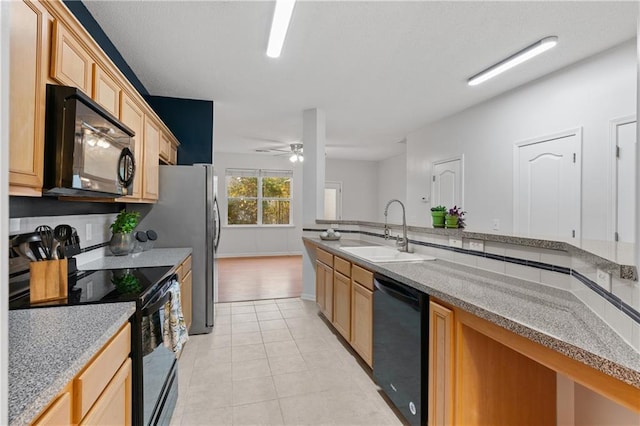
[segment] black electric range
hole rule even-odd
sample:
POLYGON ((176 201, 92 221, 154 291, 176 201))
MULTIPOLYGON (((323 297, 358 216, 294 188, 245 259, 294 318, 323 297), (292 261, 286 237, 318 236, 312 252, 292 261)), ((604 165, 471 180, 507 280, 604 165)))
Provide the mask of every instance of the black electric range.
POLYGON ((133 400, 132 425, 168 425, 176 403, 178 394, 177 366, 176 357, 172 350, 164 344, 165 324, 165 305, 171 300, 170 288, 177 278, 170 266, 78 271, 68 275, 68 297, 62 300, 31 304, 29 294, 29 275, 27 271, 10 277, 9 290, 9 309, 25 309, 121 302, 136 302, 136 311, 130 320, 132 328, 131 354, 133 371, 132 386, 133 400))
POLYGON ((147 267, 120 269, 114 269, 79 271, 75 274, 70 274, 68 278, 68 298, 60 300, 42 303, 31 304, 29 298, 29 273, 10 278, 9 309, 20 309, 50 306, 64 306, 84 304, 135 301, 139 306, 143 306, 152 299, 158 288, 169 276, 173 268, 169 266, 161 266, 159 267, 147 267))

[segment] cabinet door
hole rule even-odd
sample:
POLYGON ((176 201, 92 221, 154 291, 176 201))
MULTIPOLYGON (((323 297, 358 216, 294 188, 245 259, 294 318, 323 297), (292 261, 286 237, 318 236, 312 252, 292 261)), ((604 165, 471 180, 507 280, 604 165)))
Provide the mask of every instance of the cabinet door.
POLYGON ((351 279, 336 271, 334 272, 333 289, 334 302, 333 311, 333 325, 348 342, 350 340, 351 322, 351 279))
POLYGON ((333 294, 334 282, 333 269, 325 265, 323 265, 325 269, 324 279, 325 297, 324 305, 324 309, 323 313, 327 319, 331 322, 333 322, 333 311, 334 313, 333 304, 333 294))
POLYGON ((326 266, 319 261, 316 261, 316 301, 319 307, 321 312, 323 312, 326 310, 325 297, 325 290, 326 292, 325 284, 326 266))
POLYGON ((127 358, 104 391, 80 423, 80 425, 131 425, 132 421, 132 415, 131 366, 131 359, 127 358))
POLYGON ((96 102, 102 106, 115 117, 119 117, 120 101, 120 87, 98 64, 94 64, 93 83, 93 88, 92 97, 96 102))
POLYGON ((93 61, 90 55, 75 37, 60 21, 56 20, 53 27, 54 47, 52 53, 52 60, 51 64, 52 78, 67 86, 73 86, 78 88, 88 95, 91 95, 92 83, 92 69, 93 61))
POLYGON ((192 322, 192 271, 189 271, 185 276, 182 282, 181 300, 184 319, 186 324, 187 329, 188 331, 192 322))
POLYGON ((169 140, 169 139, 164 132, 161 132, 160 146, 159 157, 163 160, 168 163, 170 159, 171 144, 169 140))
POLYGON ((149 116, 145 116, 144 145, 144 168, 143 191, 143 198, 149 200, 157 200, 159 192, 159 155, 160 133, 158 125, 149 116))
POLYGON ((171 143, 171 148, 169 162, 170 164, 175 165, 177 164, 177 152, 178 148, 176 145, 172 144, 171 143))
POLYGON ((32 424, 35 426, 45 426, 49 425, 53 426, 62 425, 67 425, 72 424, 71 411, 71 392, 65 392, 32 424))
POLYGON ((352 346, 368 365, 372 368, 373 354, 373 292, 352 280, 351 295, 351 337, 350 342, 352 346))
POLYGON ((136 163, 136 173, 134 177, 133 188, 133 192, 130 196, 124 197, 120 200, 125 201, 131 199, 138 199, 142 198, 142 189, 144 177, 144 157, 143 153, 144 145, 144 115, 141 109, 128 94, 122 91, 120 102, 120 120, 127 126, 133 130, 135 134, 134 139, 134 155, 136 163))
POLYGON ((454 315, 453 311, 431 300, 430 304, 429 333, 429 357, 428 374, 429 379, 428 424, 434 426, 443 426, 453 424, 454 372, 453 346, 454 323, 454 315))
POLYGON ((46 91, 46 58, 45 43, 49 40, 46 33, 48 15, 39 3, 28 1, 11 1, 10 6, 10 105, 9 148, 9 181, 11 186, 10 195, 40 195, 43 182, 44 139, 46 91), (30 188, 32 192, 22 193, 30 188))

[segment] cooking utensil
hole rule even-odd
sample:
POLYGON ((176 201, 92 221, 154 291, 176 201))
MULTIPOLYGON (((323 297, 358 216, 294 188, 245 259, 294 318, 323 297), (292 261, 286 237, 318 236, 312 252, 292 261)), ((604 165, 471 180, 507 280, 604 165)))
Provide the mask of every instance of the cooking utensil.
POLYGON ((46 225, 42 225, 37 227, 35 231, 40 237, 41 242, 40 246, 43 252, 44 256, 48 260, 53 260, 52 254, 54 243, 54 232, 52 228, 46 225))
POLYGON ((25 242, 24 242, 20 244, 14 247, 14 248, 21 256, 30 260, 31 261, 35 261, 37 260, 32 251, 29 247, 29 243, 25 242))
POLYGON ((32 241, 34 242, 29 242, 29 247, 33 254, 36 260, 37 261, 41 261, 46 258, 45 257, 41 246, 41 241, 32 241))
POLYGON ((55 248, 54 252, 58 255, 59 258, 65 258, 64 248, 70 240, 73 233, 71 226, 65 224, 61 224, 54 228, 54 238, 58 243, 55 248))

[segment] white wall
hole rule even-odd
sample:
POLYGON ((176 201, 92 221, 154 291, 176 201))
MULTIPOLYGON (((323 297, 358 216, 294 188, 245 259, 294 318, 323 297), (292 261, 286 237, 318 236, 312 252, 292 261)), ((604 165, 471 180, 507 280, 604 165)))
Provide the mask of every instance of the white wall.
POLYGON ((290 162, 287 155, 281 156, 260 154, 232 154, 216 152, 215 172, 218 177, 218 188, 220 212, 223 224, 218 255, 222 257, 301 254, 303 246, 302 241, 302 165, 298 163, 294 164, 290 162), (293 170, 293 226, 262 227, 248 226, 239 228, 226 226, 227 203, 226 194, 225 172, 226 168, 245 168, 279 170, 293 170))
MULTIPOLYGON (((8 132, 9 114, 9 27, 9 2, 0 2, 0 201, 0 238, 4 242, 8 241, 9 220, 8 201, 8 178, 9 136, 8 132)), ((8 292, 3 290, 0 296, 0 424, 7 424, 8 418, 8 344, 8 292)), ((0 249, 0 271, 8 271, 8 245, 4 243, 0 249)), ((0 288, 4 289, 8 288, 8 274, 2 273, 0 277, 0 288)))
POLYGON ((493 218, 501 220, 500 232, 512 232, 513 198, 512 189, 513 145, 521 141, 579 127, 583 127, 583 182, 582 205, 583 215, 582 234, 585 239, 605 239, 610 183, 609 120, 634 114, 636 110, 636 48, 633 40, 566 69, 420 129, 407 136, 407 195, 410 224, 425 226, 429 224, 428 210, 431 206, 420 201, 420 197, 430 190, 431 164, 435 161, 464 154, 465 158, 463 207, 467 212, 467 226, 474 230, 490 230, 493 218))
POLYGON ((335 159, 326 159, 325 180, 328 181, 342 182, 342 220, 353 220, 374 221, 378 219, 378 192, 377 188, 378 184, 378 169, 377 162, 371 161, 343 160, 335 159))
MULTIPOLYGON (((384 209, 388 201, 392 199, 398 199, 406 205, 406 192, 407 188, 406 169, 406 155, 402 154, 377 162, 378 188, 376 213, 377 213, 376 221, 380 222, 384 222, 384 209)), ((402 209, 396 204, 389 207, 388 216, 388 222, 398 224, 402 223, 402 209)))

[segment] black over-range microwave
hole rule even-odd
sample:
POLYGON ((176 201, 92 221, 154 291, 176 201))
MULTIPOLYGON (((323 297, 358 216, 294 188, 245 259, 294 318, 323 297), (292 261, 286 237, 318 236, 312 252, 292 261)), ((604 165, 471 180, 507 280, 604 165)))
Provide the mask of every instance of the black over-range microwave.
POLYGON ((66 196, 101 197, 113 198, 131 194, 136 166, 134 156, 134 132, 77 88, 47 84, 44 172, 43 195, 66 196))

